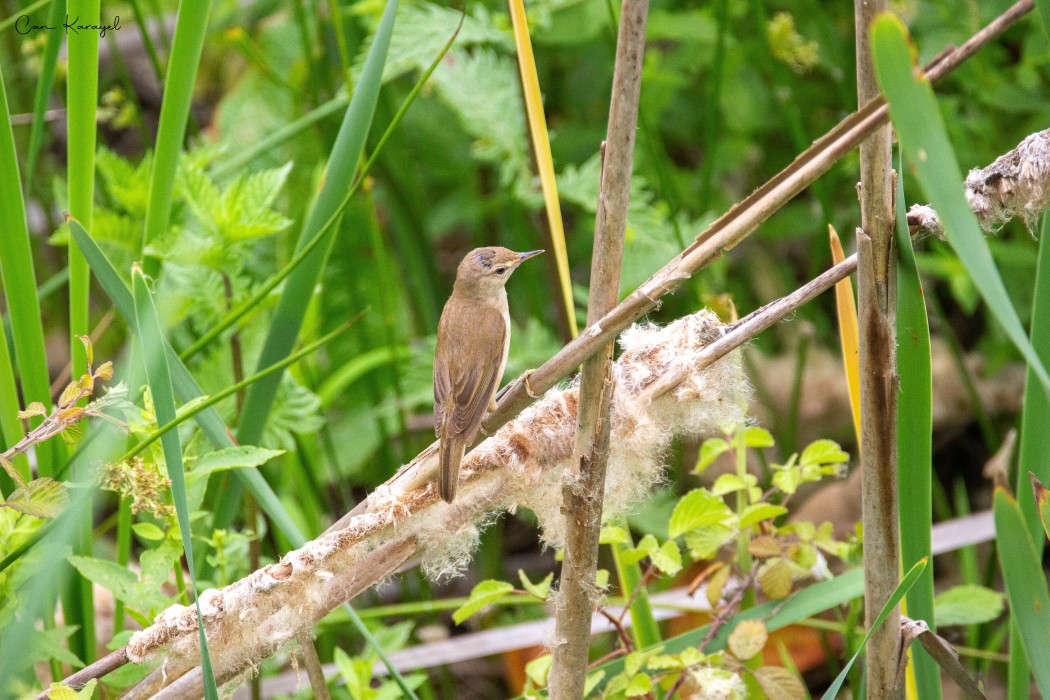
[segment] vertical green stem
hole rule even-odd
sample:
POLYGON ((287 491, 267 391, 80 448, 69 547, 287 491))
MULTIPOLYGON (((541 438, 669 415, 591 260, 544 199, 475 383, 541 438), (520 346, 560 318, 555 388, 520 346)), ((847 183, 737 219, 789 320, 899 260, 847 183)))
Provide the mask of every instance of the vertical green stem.
MULTIPOLYGON (((68 122, 68 202, 70 214, 88 229, 92 226, 98 93, 98 55, 99 33, 91 31, 75 31, 68 34, 67 118, 68 122)), ((87 372, 86 348, 77 336, 89 335, 89 268, 81 252, 74 246, 69 246, 69 303, 71 366, 73 380, 87 372)), ((73 604, 72 615, 67 615, 67 624, 77 624, 79 628, 70 641, 83 661, 90 663, 96 659, 95 644, 93 593, 91 581, 76 574, 72 580, 75 591, 67 591, 63 598, 64 604, 73 604)), ((85 25, 100 25, 100 0, 68 0, 69 21, 85 25)), ((80 556, 92 556, 92 513, 89 507, 75 537, 74 549, 80 556)), ((74 479, 83 480, 86 475, 73 473, 74 479)))

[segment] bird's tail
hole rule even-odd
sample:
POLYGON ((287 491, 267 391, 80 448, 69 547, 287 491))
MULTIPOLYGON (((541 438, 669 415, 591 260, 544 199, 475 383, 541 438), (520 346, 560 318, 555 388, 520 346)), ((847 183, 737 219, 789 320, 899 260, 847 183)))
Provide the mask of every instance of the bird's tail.
POLYGON ((440 463, 440 475, 438 483, 439 492, 443 500, 449 503, 453 502, 458 488, 460 465, 464 453, 465 443, 462 436, 441 437, 440 453, 439 457, 440 463))

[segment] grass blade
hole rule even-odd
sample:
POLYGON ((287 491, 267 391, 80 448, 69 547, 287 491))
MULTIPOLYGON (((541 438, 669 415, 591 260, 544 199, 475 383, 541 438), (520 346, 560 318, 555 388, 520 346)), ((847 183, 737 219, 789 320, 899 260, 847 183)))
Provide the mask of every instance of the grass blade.
POLYGON ((509 11, 511 18, 528 125, 540 180, 565 312, 571 337, 575 338, 579 334, 570 278, 566 244, 552 156, 534 55, 531 43, 523 0, 508 0, 509 11))
POLYGON ((1033 541, 1017 501, 1000 487, 996 489, 993 506, 999 557, 1009 601, 1012 623, 1016 625, 1028 663, 1042 696, 1050 698, 1050 593, 1047 588, 1047 580, 1033 541))
POLYGON ((1027 335, 1010 300, 982 232, 964 194, 963 179, 928 79, 915 73, 915 55, 904 26, 898 18, 886 12, 873 23, 871 41, 873 56, 880 84, 889 103, 891 118, 901 143, 931 204, 942 218, 947 237, 991 313, 1026 360, 1046 390, 1050 393, 1050 376, 1027 335))
MULTIPOLYGON (((31 191, 38 156, 42 145, 46 113, 49 99, 54 83, 58 55, 64 36, 62 32, 52 31, 48 33, 42 57, 41 71, 37 81, 34 99, 33 121, 31 127, 26 168, 26 190, 31 191)), ((59 26, 66 12, 66 0, 52 0, 47 23, 48 26, 59 26)))
MULTIPOLYGON (((34 266, 29 238, 17 158, 2 69, 0 65, 0 269, 16 353, 17 364, 25 404, 39 400, 49 411, 51 406, 50 389, 39 302, 37 298, 34 266)), ((40 476, 50 476, 57 463, 55 451, 48 442, 38 449, 40 476)), ((42 419, 38 417, 30 423, 35 427, 42 419)))
POLYGON ((867 632, 856 652, 843 668, 842 670, 822 697, 822 700, 834 700, 846 679, 850 670, 862 652, 871 635, 879 628, 885 619, 896 606, 925 570, 928 560, 922 559, 914 565, 896 588, 867 632))
MULTIPOLYGON (((1030 367, 1027 371, 1019 450, 1019 465, 1016 491, 1020 508, 1037 554, 1041 556, 1045 543, 1039 531, 1041 504, 1037 507, 1032 491, 1024 476, 1030 473, 1033 478, 1044 483, 1050 482, 1050 462, 1045 458, 1050 452, 1050 432, 1045 429, 1050 423, 1050 402, 1030 367)), ((1030 333, 1037 353, 1046 361, 1050 359, 1050 244, 1046 241, 1050 232, 1050 216, 1043 216, 1033 297, 1033 307, 1030 333)), ((1027 660, 1022 651, 1023 645, 1017 625, 1011 623, 1011 656, 1008 692, 1010 698, 1027 698, 1030 681, 1027 660)), ((1046 11, 1047 3, 1039 3, 1046 11)))
MULTIPOLYGON (((152 298, 141 269, 136 265, 133 269, 133 297, 146 373, 158 424, 164 425, 175 421, 176 411, 171 379, 165 351, 167 347, 152 298)), ((180 439, 177 431, 167 431, 160 437, 173 499, 192 587, 197 615, 205 696, 209 700, 219 700, 210 658, 197 589, 190 520, 180 439)))
MULTIPOLYGON (((904 207, 903 180, 899 177, 896 205, 898 259, 897 274, 898 405, 897 429, 898 435, 898 481, 901 558, 904 563, 931 557, 932 495, 932 379, 929 323, 921 281, 917 269, 904 207)), ((912 697, 936 699, 941 697, 940 668, 921 644, 911 644, 908 680, 912 697)), ((934 573, 932 564, 922 574, 905 598, 907 615, 913 619, 925 621, 932 632, 936 632, 934 616, 934 573)))
MULTIPOLYGON (((353 183, 354 174, 374 112, 381 84, 382 72, 396 15, 397 0, 388 0, 358 84, 347 111, 329 159, 323 186, 306 219, 297 248, 304 248, 318 233, 325 238, 290 275, 275 311, 257 366, 263 368, 279 361, 289 353, 297 338, 310 300, 334 239, 334 229, 323 231, 322 226, 340 206, 344 195, 353 183)), ((261 437, 282 376, 278 372, 252 385, 248 392, 238 426, 238 437, 243 443, 255 444, 261 437)))
POLYGON ((194 86, 207 27, 211 0, 182 0, 179 5, 174 36, 164 86, 164 91, 159 120, 156 145, 151 174, 149 200, 143 237, 143 247, 167 229, 171 210, 175 179, 191 105, 194 86))

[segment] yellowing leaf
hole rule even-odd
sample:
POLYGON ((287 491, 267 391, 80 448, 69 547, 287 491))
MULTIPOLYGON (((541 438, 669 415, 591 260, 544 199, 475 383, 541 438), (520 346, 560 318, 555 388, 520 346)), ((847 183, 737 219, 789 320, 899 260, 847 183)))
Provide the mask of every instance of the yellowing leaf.
POLYGON ((743 661, 750 659, 762 651, 768 638, 768 632, 764 623, 760 620, 743 620, 736 625, 728 639, 728 648, 735 657, 743 661))
POLYGON ((45 406, 40 402, 32 402, 22 411, 18 411, 17 418, 20 420, 26 420, 35 416, 46 416, 47 412, 45 406))
POLYGON ((768 666, 755 669, 753 673, 759 685, 769 700, 795 700, 806 697, 806 688, 800 679, 785 668, 773 666, 768 666))
POLYGON ((775 600, 783 599, 790 594, 793 584, 793 580, 790 566, 783 558, 778 558, 765 565, 759 575, 759 584, 762 590, 768 598, 775 600))
POLYGON ((722 567, 712 575, 707 584, 705 593, 708 601, 712 608, 716 608, 722 597, 722 591, 728 579, 730 571, 729 567, 722 567))
POLYGON ((48 477, 42 477, 29 482, 27 486, 17 488, 2 505, 31 516, 42 518, 52 518, 57 516, 68 502, 68 495, 65 487, 62 483, 48 477))

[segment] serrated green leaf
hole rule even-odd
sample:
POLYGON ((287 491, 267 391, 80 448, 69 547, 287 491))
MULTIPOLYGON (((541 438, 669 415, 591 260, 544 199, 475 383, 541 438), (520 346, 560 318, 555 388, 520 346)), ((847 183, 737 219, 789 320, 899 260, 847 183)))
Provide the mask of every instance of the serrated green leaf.
POLYGON ((623 528, 615 525, 607 525, 601 528, 599 539, 599 544, 629 544, 631 540, 629 533, 623 528))
POLYGON ((702 443, 694 473, 699 474, 705 470, 723 453, 729 449, 729 443, 725 440, 721 438, 710 438, 702 443))
POLYGON ((699 559, 710 559, 714 557, 720 548, 735 537, 734 529, 720 525, 711 525, 697 528, 687 533, 685 537, 685 543, 693 557, 699 559))
POLYGON ((626 697, 639 697, 648 694, 652 689, 652 682, 650 677, 644 673, 637 673, 631 679, 625 691, 626 697))
POLYGON ((469 617, 513 591, 513 586, 508 582, 493 580, 485 580, 475 586, 466 602, 453 612, 453 620, 456 624, 460 624, 469 617))
POLYGON ((724 524, 732 520, 733 514, 721 498, 704 489, 695 489, 683 497, 676 506, 669 521, 669 538, 673 539, 699 527, 724 524))
POLYGON ((681 552, 677 544, 674 540, 668 540, 658 549, 650 553, 650 557, 653 564, 665 575, 672 576, 678 573, 682 568, 682 561, 681 552))
POLYGON ((56 517, 68 503, 68 493, 64 484, 48 477, 41 477, 30 482, 24 487, 18 487, 2 505, 31 516, 48 519, 56 517))
POLYGON ((952 588, 936 597, 934 601, 935 609, 935 618, 939 626, 983 624, 998 618, 1004 609, 1005 597, 1002 593, 977 585, 960 585, 952 588))
POLYGON ((757 503, 746 508, 740 516, 739 528, 743 528, 748 527, 762 521, 777 517, 787 512, 787 509, 781 506, 765 503, 757 503))
POLYGON ((803 451, 799 459, 799 464, 803 466, 835 464, 848 462, 849 456, 835 441, 824 439, 820 439, 809 444, 803 451))

